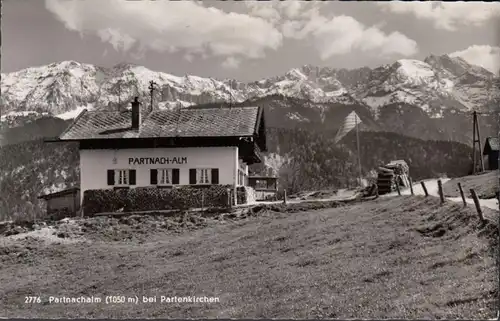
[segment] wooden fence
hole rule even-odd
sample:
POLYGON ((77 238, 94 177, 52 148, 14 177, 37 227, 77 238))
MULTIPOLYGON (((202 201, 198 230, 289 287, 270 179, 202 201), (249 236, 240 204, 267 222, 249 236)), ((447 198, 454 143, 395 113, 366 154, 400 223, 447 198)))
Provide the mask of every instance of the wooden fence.
MULTIPOLYGON (((485 222, 484 218, 480 204, 479 199, 475 190, 470 188, 470 194, 475 206, 480 222, 483 223, 485 222)), ((441 204, 444 204, 446 201, 443 190, 442 181, 438 180, 437 182, 438 186, 438 192, 441 204)), ((457 183, 459 189, 463 204, 464 207, 467 207, 467 204, 464 192, 461 183, 457 183)), ((426 184, 422 180, 421 185, 423 190, 426 197, 430 196, 429 195, 426 184)), ((411 191, 412 195, 414 195, 413 191, 413 187, 411 187, 411 191)), ((400 193, 397 194, 401 195, 400 193)))

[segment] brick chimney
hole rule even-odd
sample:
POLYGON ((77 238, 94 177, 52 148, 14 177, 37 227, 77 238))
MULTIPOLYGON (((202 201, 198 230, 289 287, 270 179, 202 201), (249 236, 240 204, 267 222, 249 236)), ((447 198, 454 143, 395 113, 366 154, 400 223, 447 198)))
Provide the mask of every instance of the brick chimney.
POLYGON ((138 101, 138 97, 136 97, 135 97, 133 102, 132 100, 132 120, 131 118, 132 124, 132 129, 139 129, 141 115, 140 114, 140 102, 138 101))

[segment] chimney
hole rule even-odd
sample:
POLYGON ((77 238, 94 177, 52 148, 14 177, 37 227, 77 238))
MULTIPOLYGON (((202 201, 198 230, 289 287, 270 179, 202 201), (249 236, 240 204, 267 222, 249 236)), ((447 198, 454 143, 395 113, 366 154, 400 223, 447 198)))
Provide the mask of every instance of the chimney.
POLYGON ((140 119, 140 102, 138 101, 138 97, 135 97, 133 102, 132 103, 132 129, 139 129, 140 119))

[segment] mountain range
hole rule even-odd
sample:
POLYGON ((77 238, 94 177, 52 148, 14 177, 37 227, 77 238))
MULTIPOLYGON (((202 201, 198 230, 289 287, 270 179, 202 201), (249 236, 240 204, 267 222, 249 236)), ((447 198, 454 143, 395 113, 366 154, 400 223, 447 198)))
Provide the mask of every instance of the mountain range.
MULTIPOLYGON (((233 79, 220 80, 189 75, 179 76, 153 71, 138 65, 123 63, 109 68, 69 61, 24 69, 16 72, 1 74, 1 92, 0 103, 3 124, 10 127, 48 115, 54 115, 63 119, 73 119, 83 108, 94 109, 113 109, 126 108, 135 95, 148 104, 150 100, 149 82, 153 80, 157 84, 154 96, 154 108, 180 108, 193 105, 217 106, 222 104, 243 105, 257 104, 265 107, 270 127, 307 128, 332 131, 338 129, 344 117, 354 109, 361 119, 363 130, 396 132, 401 134, 425 139, 458 141, 471 144, 472 122, 471 111, 495 113, 500 96, 498 88, 500 80, 497 76, 484 68, 470 64, 458 57, 430 55, 422 61, 418 60, 402 59, 376 68, 341 69, 316 67, 308 65, 292 69, 283 75, 246 83, 233 79)), ((483 136, 496 135, 497 114, 485 114, 479 119, 483 136)))

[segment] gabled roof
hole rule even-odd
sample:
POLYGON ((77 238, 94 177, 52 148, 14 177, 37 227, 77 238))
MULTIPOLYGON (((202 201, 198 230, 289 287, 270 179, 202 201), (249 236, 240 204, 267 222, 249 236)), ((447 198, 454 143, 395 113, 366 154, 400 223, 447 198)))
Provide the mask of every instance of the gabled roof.
POLYGON ((188 108, 175 111, 165 110, 157 110, 149 113, 143 120, 138 131, 131 128, 132 111, 90 111, 84 110, 65 131, 59 136, 59 140, 72 140, 132 138, 181 137, 221 137, 252 136, 257 133, 263 114, 262 107, 233 107, 229 108, 188 108))
POLYGON ((500 146, 499 139, 496 137, 488 137, 486 140, 486 142, 484 148, 483 155, 489 154, 492 151, 498 151, 500 150, 500 146))

